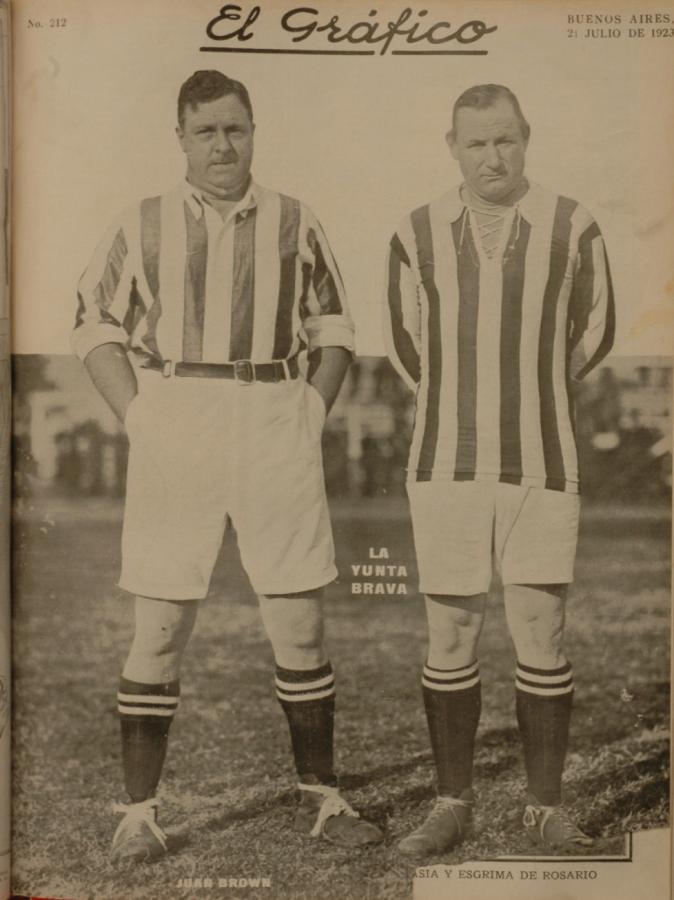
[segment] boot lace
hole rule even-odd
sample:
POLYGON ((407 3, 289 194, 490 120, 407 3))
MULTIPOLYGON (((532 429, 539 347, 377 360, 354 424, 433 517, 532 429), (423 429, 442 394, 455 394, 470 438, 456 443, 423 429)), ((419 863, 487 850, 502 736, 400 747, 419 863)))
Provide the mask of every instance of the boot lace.
POLYGON ((301 791, 311 792, 321 794, 325 798, 318 812, 317 818, 310 834, 313 838, 319 836, 322 832, 326 820, 332 816, 346 815, 355 818, 360 818, 360 814, 354 810, 348 803, 339 793, 338 788, 326 785, 309 785, 300 783, 298 786, 301 791))
POLYGON ((435 799, 434 804, 423 825, 432 825, 435 821, 443 818, 448 811, 450 811, 455 820, 460 834, 464 831, 460 819, 456 812, 456 808, 472 808, 473 802, 463 800, 449 796, 440 796, 435 799))
POLYGON ((158 802, 154 797, 140 803, 126 804, 116 802, 112 803, 113 812, 124 816, 118 827, 113 839, 113 845, 117 840, 119 835, 125 832, 133 833, 140 830, 142 825, 147 826, 160 843, 166 850, 166 836, 156 821, 156 810, 158 806, 158 802))
POLYGON ((559 826, 564 841, 586 841, 587 837, 574 822, 567 810, 562 807, 548 806, 535 806, 530 804, 525 807, 523 823, 526 827, 537 828, 541 837, 545 840, 545 829, 551 817, 554 817, 555 823, 559 826))
POLYGON ((456 814, 457 808, 470 809, 473 805, 470 800, 461 800, 457 797, 436 797, 432 808, 425 820, 412 834, 425 834, 427 828, 432 828, 436 822, 442 823, 447 813, 450 812, 455 822, 460 835, 463 835, 464 827, 461 823, 461 817, 456 814))

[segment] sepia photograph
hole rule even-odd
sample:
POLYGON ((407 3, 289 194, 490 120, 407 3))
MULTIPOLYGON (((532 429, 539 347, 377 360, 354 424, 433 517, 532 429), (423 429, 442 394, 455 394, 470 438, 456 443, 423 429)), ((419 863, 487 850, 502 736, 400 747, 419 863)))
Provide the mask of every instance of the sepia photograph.
POLYGON ((11 456, 12 710, 12 891, 18 896, 61 898, 271 897, 313 900, 557 897, 561 880, 573 898, 631 897, 648 882, 654 900, 669 894, 672 311, 672 49, 674 14, 603 2, 597 11, 516 2, 399 7, 246 5, 153 0, 142 6, 19 1, 13 6, 12 364, 11 456))
MULTIPOLYGON (((417 858, 400 855, 397 844, 418 829, 434 803, 437 776, 419 685, 426 648, 426 625, 404 482, 413 415, 412 395, 387 361, 366 356, 352 365, 323 432, 324 472, 340 577, 325 590, 326 635, 336 681, 335 760, 340 786, 350 805, 385 835, 384 845, 356 851, 294 831, 296 793, 287 721, 275 697, 274 657, 231 528, 227 530, 182 668, 180 701, 157 794, 169 854, 151 865, 114 867, 109 852, 116 823, 108 801, 124 794, 116 696, 118 677, 134 632, 133 600, 117 587, 129 444, 122 427, 100 399, 77 359, 63 356, 24 356, 15 360, 15 755, 14 883, 41 896, 202 896, 184 886, 189 879, 211 880, 220 894, 241 896, 243 884, 266 895, 312 897, 409 896, 416 866, 511 857, 548 859, 558 853, 532 842, 521 824, 527 778, 515 707, 515 653, 509 640, 499 580, 490 585, 479 652, 483 696, 473 769, 476 802, 473 829, 456 847, 417 858)), ((567 858, 605 859, 604 870, 624 872, 628 833, 664 828, 668 821, 668 675, 672 369, 668 359, 609 358, 584 380, 578 396, 578 455, 586 479, 574 582, 568 597, 565 649, 574 666, 574 712, 563 780, 565 808, 593 844, 580 846, 567 858)))

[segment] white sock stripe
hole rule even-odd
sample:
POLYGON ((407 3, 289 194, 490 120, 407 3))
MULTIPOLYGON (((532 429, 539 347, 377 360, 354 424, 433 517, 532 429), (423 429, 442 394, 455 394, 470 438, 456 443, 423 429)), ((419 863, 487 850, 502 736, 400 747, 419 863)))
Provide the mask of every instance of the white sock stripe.
POLYGON ((467 674, 462 673, 450 678, 438 678, 435 674, 430 672, 424 667, 422 674, 422 680, 427 686, 434 687, 441 689, 445 686, 450 685, 458 689, 469 686, 475 683, 476 677, 479 681, 479 670, 475 667, 467 674))
POLYGON ((282 690, 290 692, 301 691, 316 689, 330 685, 334 685, 334 675, 330 674, 312 681, 300 682, 290 682, 284 681, 277 676, 275 680, 276 687, 282 690))
POLYGON ((279 699, 290 702, 298 702, 322 699, 336 694, 333 686, 325 690, 319 690, 312 693, 296 693, 288 694, 278 689, 276 693, 279 699))
POLYGON ((478 673, 475 677, 467 681, 462 681, 453 683, 449 682, 440 683, 428 681, 423 675, 422 677, 422 685, 432 690, 443 691, 461 691, 472 687, 480 683, 480 678, 478 673))
POLYGON ((553 685, 565 682, 572 678, 573 674, 571 669, 561 674, 549 675, 545 675, 533 674, 522 669, 518 666, 516 673, 516 677, 534 683, 544 686, 548 684, 553 685))
POLYGON ((548 687, 536 687, 520 683, 519 678, 516 682, 516 688, 524 692, 541 696, 552 696, 561 695, 573 692, 574 688, 573 682, 563 687, 556 687, 552 686, 548 687))
POLYGON ((179 696, 132 694, 123 693, 119 692, 116 697, 120 703, 151 703, 157 705, 177 705, 179 701, 179 696))
POLYGON ((125 706, 121 704, 118 707, 118 713, 125 715, 149 716, 171 717, 175 714, 175 709, 171 709, 164 707, 143 707, 125 706))
POLYGON ((477 660, 469 665, 458 669, 446 670, 436 669, 424 663, 423 671, 424 675, 430 678, 443 681, 451 681, 475 673, 479 672, 479 665, 477 660))

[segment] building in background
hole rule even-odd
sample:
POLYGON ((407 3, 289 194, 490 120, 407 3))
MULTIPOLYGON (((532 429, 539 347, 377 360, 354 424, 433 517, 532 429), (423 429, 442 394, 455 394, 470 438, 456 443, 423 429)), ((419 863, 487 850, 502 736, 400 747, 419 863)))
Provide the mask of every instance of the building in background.
MULTIPOLYGON (((15 357, 14 451, 16 492, 20 495, 29 487, 77 495, 123 496, 128 446, 123 429, 91 385, 80 363, 72 357, 15 357)), ((666 358, 615 358, 596 370, 577 388, 578 443, 584 494, 588 499, 667 503, 671 487, 671 437, 672 365, 666 358)), ((366 357, 355 360, 325 427, 323 443, 327 491, 332 497, 352 499, 403 495, 406 461, 414 415, 414 399, 385 358, 366 357)))

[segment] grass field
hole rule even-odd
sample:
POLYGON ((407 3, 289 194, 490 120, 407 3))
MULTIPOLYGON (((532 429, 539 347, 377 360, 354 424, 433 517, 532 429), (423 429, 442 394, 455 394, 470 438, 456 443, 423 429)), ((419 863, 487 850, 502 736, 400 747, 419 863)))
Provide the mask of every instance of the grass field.
MULTIPOLYGON (((123 797, 115 703, 116 682, 131 635, 130 601, 113 586, 118 566, 118 507, 91 516, 63 505, 28 510, 16 529, 15 686, 14 891, 67 898, 291 897, 297 900, 384 900, 410 897, 414 868, 396 856, 395 841, 421 819, 433 794, 433 773, 420 701, 419 672, 424 653, 424 624, 411 553, 411 535, 399 503, 369 503, 370 516, 333 503, 341 581, 330 587, 327 600, 329 646, 338 681, 337 760, 342 784, 353 803, 387 830, 386 845, 353 856, 324 842, 310 843, 290 830, 294 800, 293 773, 286 726, 272 689, 272 656, 259 623, 254 597, 240 569, 235 546, 227 539, 183 669, 182 705, 174 725, 161 793, 161 815, 173 851, 165 861, 133 871, 118 872, 108 863, 108 846, 115 824, 108 801, 123 797), (408 597, 351 596, 349 565, 367 561, 368 547, 388 547, 391 562, 409 566, 408 597), (273 887, 199 890, 179 888, 179 879, 269 877, 273 887)), ((597 839, 593 854, 621 853, 624 831, 665 825, 668 817, 669 605, 669 520, 615 511, 589 512, 584 521, 574 589, 569 604, 567 651, 574 664, 577 690, 565 785, 567 801, 583 827, 597 839)), ((523 796, 523 765, 514 719, 514 662, 498 593, 493 591, 481 649, 483 705, 476 770, 479 800, 474 837, 442 860, 448 862, 533 852, 519 828, 523 796)))

